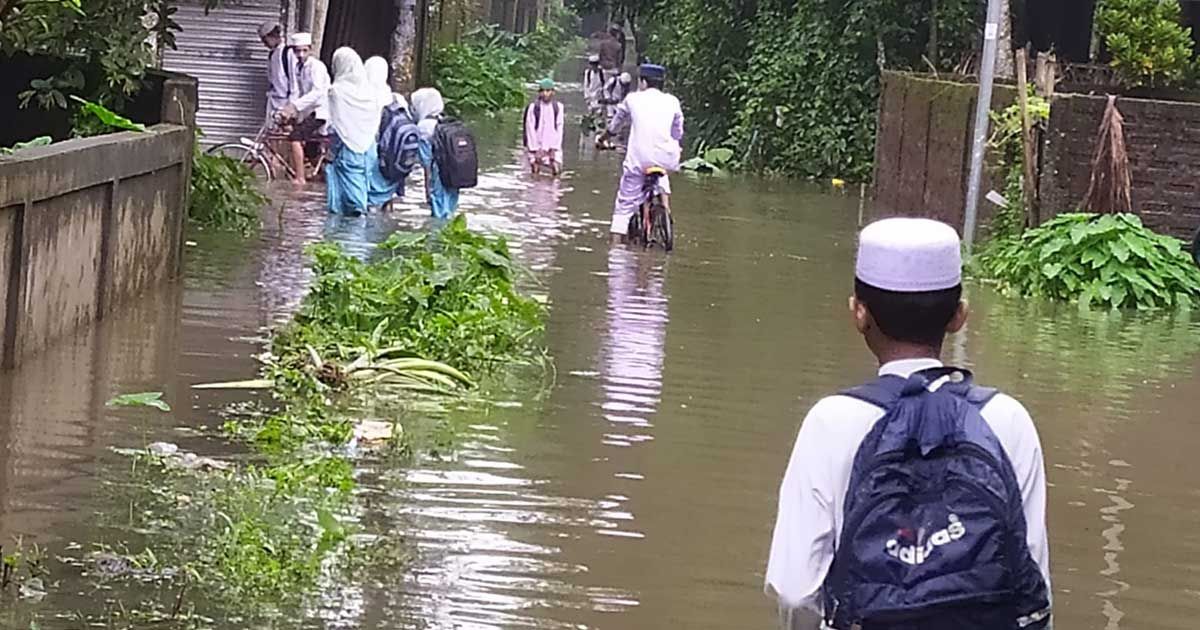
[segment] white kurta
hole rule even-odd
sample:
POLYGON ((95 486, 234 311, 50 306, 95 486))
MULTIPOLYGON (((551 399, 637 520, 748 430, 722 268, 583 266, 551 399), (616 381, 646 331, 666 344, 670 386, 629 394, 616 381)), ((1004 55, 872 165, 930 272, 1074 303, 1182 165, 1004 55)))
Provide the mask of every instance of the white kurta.
POLYGON ((630 135, 624 165, 626 171, 641 174, 646 167, 657 166, 672 171, 678 171, 681 154, 681 142, 683 135, 683 114, 679 100, 674 96, 655 89, 647 89, 629 94, 618 106, 609 126, 609 130, 619 130, 629 123, 630 135))
POLYGON ((297 95, 293 98, 292 102, 301 120, 314 113, 317 119, 326 121, 330 120, 329 115, 328 95, 331 84, 331 79, 325 64, 317 58, 309 57, 300 70, 297 85, 297 95))
MULTIPOLYGON (((766 590, 778 598, 782 610, 802 609, 821 613, 821 588, 834 556, 837 538, 842 530, 845 500, 854 457, 862 441, 884 413, 873 405, 845 396, 831 396, 819 401, 811 410, 802 424, 780 489, 779 508, 766 575, 766 590)), ((1046 525, 1046 490, 1043 454, 1036 428, 1029 414, 1021 404, 1009 396, 999 394, 982 409, 982 415, 998 438, 1011 461, 1021 490, 1027 527, 1027 544, 1049 587, 1049 554, 1046 525)), ((935 358, 889 362, 880 369, 880 374, 907 377, 916 372, 942 366, 935 358)))
POLYGON ((285 60, 294 66, 295 58, 282 43, 269 52, 268 65, 267 114, 268 121, 288 103, 292 92, 292 83, 296 77, 289 78, 289 74, 284 66, 285 60))

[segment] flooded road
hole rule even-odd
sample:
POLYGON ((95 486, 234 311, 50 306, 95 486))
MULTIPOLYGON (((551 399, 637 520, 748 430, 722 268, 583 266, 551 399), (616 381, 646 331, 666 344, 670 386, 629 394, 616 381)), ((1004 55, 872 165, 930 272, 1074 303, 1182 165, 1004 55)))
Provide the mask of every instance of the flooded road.
MULTIPOLYGON (((779 482, 799 421, 818 397, 870 378, 875 365, 846 317, 859 203, 853 196, 823 194, 796 183, 741 178, 690 180, 679 176, 674 187, 678 244, 672 256, 608 248, 606 233, 619 156, 570 148, 564 181, 531 180, 520 164, 516 126, 508 119, 481 124, 489 169, 479 189, 463 196, 471 227, 508 234, 551 305, 546 341, 558 371, 553 387, 517 387, 493 404, 454 412, 463 431, 455 457, 400 469, 370 462, 361 480, 370 527, 410 541, 415 551, 400 585, 377 574, 330 591, 324 605, 278 626, 390 628, 771 628, 774 612, 761 587, 779 482)), ((1200 406, 1200 328, 1191 317, 1137 317, 1008 299, 973 285, 974 322, 948 345, 945 357, 1020 398, 1035 417, 1046 452, 1057 628, 1195 628, 1200 609, 1200 493, 1193 477, 1200 438, 1196 409, 1200 406)), ((113 511, 106 489, 128 472, 129 461, 109 450, 166 439, 208 454, 228 451, 221 441, 181 432, 178 427, 214 426, 230 396, 192 391, 193 383, 252 377, 267 328, 295 307, 308 280, 303 244, 327 237, 364 251, 395 229, 421 229, 428 211, 409 203, 389 215, 346 220, 324 214, 319 194, 278 193, 287 200, 265 213, 262 235, 246 244, 220 235, 192 234, 184 283, 157 292, 0 379, 0 534, 6 542, 18 534, 56 551, 71 542, 114 541, 121 529, 96 518, 113 511), (107 409, 103 403, 118 392, 163 390, 174 412, 107 409)), ((68 613, 100 606, 94 592, 72 586, 46 600, 40 628, 77 628, 68 613)))

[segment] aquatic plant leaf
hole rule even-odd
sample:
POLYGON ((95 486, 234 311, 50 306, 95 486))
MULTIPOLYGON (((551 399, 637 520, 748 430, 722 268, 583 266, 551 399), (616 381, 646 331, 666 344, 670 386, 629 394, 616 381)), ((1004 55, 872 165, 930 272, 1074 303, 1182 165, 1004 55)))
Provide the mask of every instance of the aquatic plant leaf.
POLYGON ((103 123, 111 127, 124 130, 144 132, 147 128, 143 124, 134 122, 127 118, 110 110, 102 105, 82 98, 72 94, 70 98, 74 101, 80 104, 81 109, 90 114, 103 123))
POLYGON ((161 400, 163 392, 143 392, 141 393, 122 394, 111 399, 106 404, 113 407, 131 407, 142 406, 155 408, 167 413, 172 409, 165 401, 161 400))

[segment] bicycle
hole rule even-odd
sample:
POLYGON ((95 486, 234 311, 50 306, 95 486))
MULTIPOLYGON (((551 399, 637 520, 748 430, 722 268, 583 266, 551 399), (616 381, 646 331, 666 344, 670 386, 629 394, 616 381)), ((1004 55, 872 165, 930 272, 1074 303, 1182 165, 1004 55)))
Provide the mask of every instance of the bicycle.
POLYGON ((631 217, 628 232, 630 243, 641 244, 646 249, 657 243, 662 245, 666 252, 671 252, 674 246, 673 233, 673 219, 667 206, 663 201, 660 180, 668 174, 662 167, 649 167, 644 174, 643 192, 645 200, 642 204, 640 210, 631 217))
MULTIPOLYGON (((274 164, 281 164, 287 179, 294 179, 296 175, 295 171, 287 158, 276 151, 273 145, 280 142, 291 142, 288 125, 280 116, 276 114, 273 124, 264 124, 253 139, 242 137, 236 142, 229 142, 216 145, 206 151, 211 155, 222 155, 233 159, 249 167, 251 171, 268 182, 273 181, 276 177, 274 164)), ((315 162, 312 166, 314 173, 318 173, 328 154, 328 137, 319 140, 320 150, 315 162)))

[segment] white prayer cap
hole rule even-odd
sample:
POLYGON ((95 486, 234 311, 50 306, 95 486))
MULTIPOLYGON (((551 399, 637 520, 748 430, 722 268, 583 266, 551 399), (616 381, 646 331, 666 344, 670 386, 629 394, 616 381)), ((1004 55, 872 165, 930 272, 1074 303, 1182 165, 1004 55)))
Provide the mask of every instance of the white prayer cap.
POLYGON ((627 72, 622 72, 619 76, 619 81, 623 84, 628 84, 632 82, 632 76, 627 72))
POLYGON ((889 218, 872 223, 860 232, 856 272, 857 279, 876 288, 890 291, 911 293, 945 290, 960 285, 962 280, 962 262, 959 236, 953 228, 938 221, 920 218, 889 218))
POLYGON ((258 28, 258 34, 260 38, 266 37, 268 35, 277 30, 281 30, 282 26, 276 21, 268 21, 261 24, 258 28))
POLYGON ((593 54, 588 57, 588 62, 593 63, 599 63, 601 57, 597 54, 593 54))
POLYGON ((312 47, 312 37, 311 33, 306 33, 302 32, 292 34, 289 39, 289 45, 296 47, 312 47))

